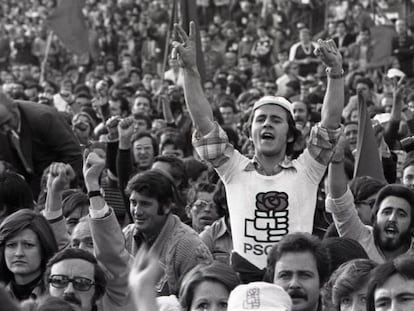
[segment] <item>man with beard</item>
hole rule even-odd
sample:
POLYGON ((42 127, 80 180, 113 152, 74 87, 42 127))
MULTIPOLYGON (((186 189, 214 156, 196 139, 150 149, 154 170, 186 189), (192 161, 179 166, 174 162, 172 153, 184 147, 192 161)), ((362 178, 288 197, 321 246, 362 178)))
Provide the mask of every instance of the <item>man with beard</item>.
POLYGON ((412 240, 411 235, 413 231, 414 220, 413 222, 414 193, 404 185, 394 184, 387 185, 379 191, 378 195, 372 210, 373 216, 373 226, 363 224, 354 205, 354 198, 347 184, 347 180, 344 169, 344 159, 343 144, 340 144, 329 167, 328 182, 329 192, 326 201, 326 208, 332 212, 334 221, 340 236, 351 238, 359 242, 368 254, 369 258, 379 263, 386 262, 406 253, 412 249, 412 240))
POLYGON ((294 233, 285 236, 282 240, 273 247, 268 255, 266 273, 264 279, 265 281, 279 285, 290 295, 293 304, 292 311, 317 311, 321 310, 320 297, 320 290, 328 278, 330 271, 330 261, 328 251, 318 238, 307 233, 294 233))

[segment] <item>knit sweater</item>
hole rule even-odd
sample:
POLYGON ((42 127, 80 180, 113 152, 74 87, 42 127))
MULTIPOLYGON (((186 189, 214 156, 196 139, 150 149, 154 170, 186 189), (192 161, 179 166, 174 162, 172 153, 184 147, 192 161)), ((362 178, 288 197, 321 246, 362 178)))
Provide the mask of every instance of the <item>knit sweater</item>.
MULTIPOLYGON (((157 296, 178 295, 180 278, 199 263, 212 260, 212 256, 206 245, 202 241, 196 232, 190 227, 181 222, 177 216, 170 214, 160 233, 151 247, 150 250, 157 254, 161 265, 164 271, 163 275, 156 285, 157 296)), ((126 242, 126 249, 133 255, 135 255, 143 241, 134 224, 131 224, 123 229, 126 242)))

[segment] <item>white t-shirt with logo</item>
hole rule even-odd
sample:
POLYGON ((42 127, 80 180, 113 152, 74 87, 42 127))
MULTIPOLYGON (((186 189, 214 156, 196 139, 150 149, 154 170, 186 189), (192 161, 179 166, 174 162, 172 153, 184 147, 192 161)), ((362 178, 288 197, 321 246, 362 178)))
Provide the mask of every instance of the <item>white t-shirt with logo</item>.
POLYGON ((261 175, 255 170, 244 170, 251 161, 235 150, 230 159, 216 169, 224 183, 226 190, 233 241, 234 251, 262 270, 266 265, 267 255, 273 245, 281 239, 286 234, 296 232, 312 232, 318 185, 324 174, 326 166, 319 163, 310 155, 307 149, 297 159, 292 161, 293 167, 284 169, 276 175, 269 176, 261 175))

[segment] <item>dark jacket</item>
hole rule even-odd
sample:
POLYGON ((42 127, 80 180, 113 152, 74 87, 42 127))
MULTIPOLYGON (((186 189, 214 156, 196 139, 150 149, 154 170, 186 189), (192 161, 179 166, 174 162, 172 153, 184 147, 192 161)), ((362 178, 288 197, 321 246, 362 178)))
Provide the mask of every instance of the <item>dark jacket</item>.
POLYGON ((33 173, 28 172, 23 165, 21 160, 17 153, 11 145, 8 137, 4 135, 0 134, 0 160, 6 161, 10 163, 25 177, 31 188, 35 198, 40 190, 40 182, 44 169, 48 167, 52 162, 62 162, 70 164, 76 172, 77 176, 81 176, 82 168, 82 155, 80 145, 66 121, 61 117, 55 109, 45 105, 24 101, 18 101, 18 108, 21 116, 20 143, 21 148, 26 160, 33 173))

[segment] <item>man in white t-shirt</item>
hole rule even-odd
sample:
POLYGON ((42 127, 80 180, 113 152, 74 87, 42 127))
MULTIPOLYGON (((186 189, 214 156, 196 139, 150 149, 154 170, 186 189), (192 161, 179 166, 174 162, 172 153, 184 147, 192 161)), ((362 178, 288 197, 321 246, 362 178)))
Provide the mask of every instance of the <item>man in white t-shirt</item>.
POLYGON ((298 159, 292 161, 289 157, 293 150, 293 145, 299 134, 293 119, 291 103, 283 97, 265 96, 255 102, 250 120, 250 136, 255 147, 255 157, 250 160, 233 148, 224 132, 214 120, 211 108, 203 93, 195 60, 195 24, 190 22, 190 33, 188 37, 179 25, 175 26, 181 41, 173 43, 184 73, 184 88, 187 105, 196 129, 193 144, 200 156, 212 164, 225 184, 234 249, 232 262, 234 265, 237 257, 241 265, 235 267, 239 272, 247 270, 247 275, 255 275, 246 279, 250 281, 261 279, 261 271, 266 265, 266 256, 273 244, 289 233, 299 231, 311 232, 316 201, 316 196, 318 185, 332 156, 337 139, 341 131, 340 118, 344 100, 344 87, 341 55, 332 41, 320 41, 315 54, 327 65, 328 87, 322 112, 322 121, 312 131, 308 147, 298 159))

